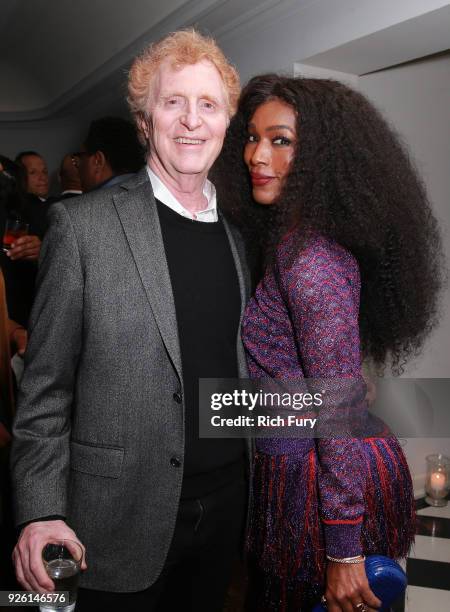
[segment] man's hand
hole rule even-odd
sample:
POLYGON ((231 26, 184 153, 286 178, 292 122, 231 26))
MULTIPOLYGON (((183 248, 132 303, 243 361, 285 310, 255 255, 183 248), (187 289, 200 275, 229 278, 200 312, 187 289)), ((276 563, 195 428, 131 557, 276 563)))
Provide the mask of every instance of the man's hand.
POLYGON ((83 557, 81 568, 83 570, 87 569, 85 558, 85 548, 78 539, 74 531, 62 520, 51 520, 47 521, 39 521, 28 524, 22 531, 17 544, 13 552, 13 561, 15 566, 17 581, 27 590, 41 593, 54 591, 54 584, 47 574, 42 559, 42 551, 46 544, 55 539, 66 539, 76 541, 83 548, 83 557))
POLYGON ((381 602, 374 594, 370 588, 365 571, 364 563, 353 564, 349 564, 329 562, 327 568, 326 594, 327 610, 330 612, 354 612, 359 604, 364 604, 367 612, 376 610, 381 606, 381 602))
POLYGON ((6 254, 12 260, 28 260, 34 261, 38 259, 41 246, 41 241, 39 237, 35 235, 27 235, 19 238, 13 243, 10 249, 6 254))

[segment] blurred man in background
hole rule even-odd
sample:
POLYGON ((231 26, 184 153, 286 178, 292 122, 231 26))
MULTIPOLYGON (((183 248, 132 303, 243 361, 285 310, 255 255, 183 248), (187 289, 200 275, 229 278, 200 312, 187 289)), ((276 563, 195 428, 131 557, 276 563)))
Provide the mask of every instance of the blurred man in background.
POLYGON ((26 192, 38 198, 41 202, 45 202, 47 200, 49 191, 49 178, 47 164, 41 155, 34 151, 23 151, 17 155, 15 161, 25 169, 25 183, 24 187, 26 192))
POLYGON ((81 182, 78 167, 78 163, 79 159, 76 154, 66 154, 62 160, 59 172, 59 179, 61 188, 61 192, 57 199, 59 201, 80 195, 82 194, 81 182))
POLYGON ((111 187, 126 180, 143 167, 145 163, 144 152, 137 135, 135 126, 127 120, 117 117, 104 117, 92 122, 89 128, 88 134, 79 153, 73 154, 79 173, 82 191, 87 192, 96 189, 111 187))

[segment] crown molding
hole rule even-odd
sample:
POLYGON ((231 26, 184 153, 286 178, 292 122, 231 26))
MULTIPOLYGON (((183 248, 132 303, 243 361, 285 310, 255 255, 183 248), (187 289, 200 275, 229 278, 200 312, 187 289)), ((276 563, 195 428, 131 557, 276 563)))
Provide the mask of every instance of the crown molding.
POLYGON ((87 98, 91 98, 107 87, 118 86, 126 80, 126 74, 133 59, 149 42, 157 40, 169 32, 192 25, 223 5, 227 4, 228 0, 190 0, 148 30, 87 76, 76 83, 64 93, 44 107, 28 111, 9 112, 5 111, 0 112, 0 122, 40 121, 63 116, 77 111, 79 105, 84 106, 87 98))

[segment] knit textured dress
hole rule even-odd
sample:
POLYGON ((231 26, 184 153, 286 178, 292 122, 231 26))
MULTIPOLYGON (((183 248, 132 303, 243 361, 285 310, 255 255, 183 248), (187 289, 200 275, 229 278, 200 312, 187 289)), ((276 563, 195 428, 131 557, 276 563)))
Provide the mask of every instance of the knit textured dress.
MULTIPOLYGON (((382 554, 395 558, 406 556, 415 535, 414 499, 409 469, 397 438, 378 429, 373 435, 373 422, 362 437, 282 439, 257 439, 254 469, 253 497, 247 543, 249 552, 264 577, 264 587, 260 593, 258 611, 291 612, 310 609, 324 591, 326 554, 340 558, 362 554, 382 554)), ((310 236, 299 254, 295 250, 295 242, 291 233, 279 244, 273 264, 259 284, 246 310, 242 330, 250 376, 256 379, 298 380, 303 378, 351 380, 365 390, 362 374, 358 318, 359 314, 360 280, 358 264, 349 252, 331 240, 318 235, 310 236)), ((367 415, 364 391, 356 407, 367 415)))

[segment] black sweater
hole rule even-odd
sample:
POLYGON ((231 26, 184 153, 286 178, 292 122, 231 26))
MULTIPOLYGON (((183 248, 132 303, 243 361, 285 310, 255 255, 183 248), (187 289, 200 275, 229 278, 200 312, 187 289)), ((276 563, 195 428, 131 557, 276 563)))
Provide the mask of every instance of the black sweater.
POLYGON ((241 304, 238 279, 229 241, 222 221, 211 223, 194 221, 183 217, 157 200, 157 205, 174 298, 181 354, 185 400, 185 451, 184 480, 182 496, 188 497, 203 493, 222 482, 232 465, 243 460, 244 445, 242 440, 226 439, 200 439, 198 425, 198 378, 238 378, 237 341, 241 304))

